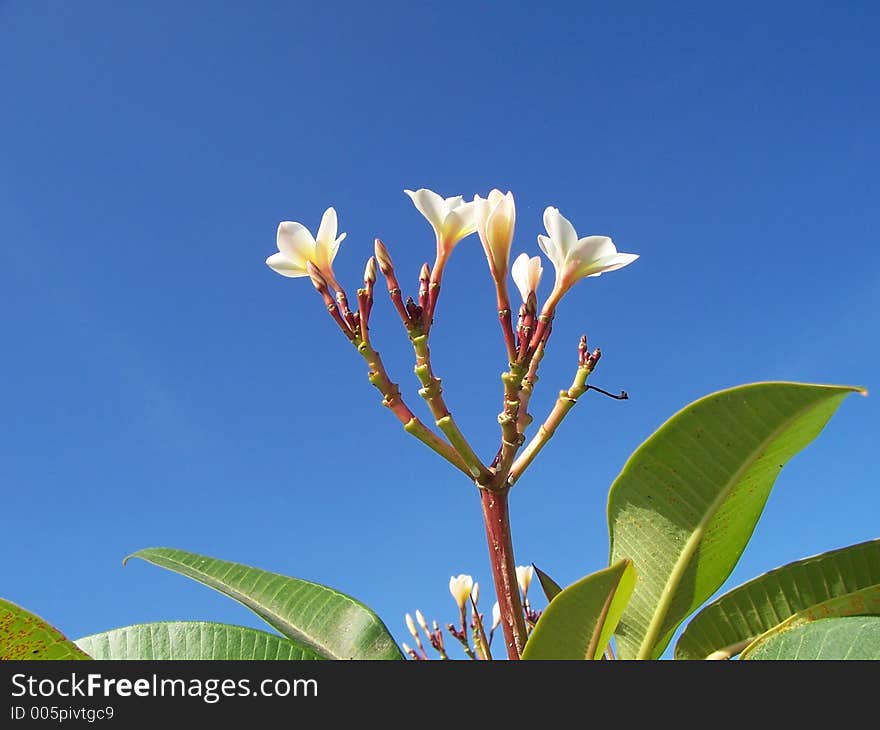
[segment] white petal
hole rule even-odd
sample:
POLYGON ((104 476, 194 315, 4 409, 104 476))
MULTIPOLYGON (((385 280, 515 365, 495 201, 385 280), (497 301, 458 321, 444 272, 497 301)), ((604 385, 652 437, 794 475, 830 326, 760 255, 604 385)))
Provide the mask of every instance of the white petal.
POLYGON ((308 276, 308 272, 302 266, 286 257, 283 253, 279 252, 270 256, 266 260, 266 264, 275 271, 280 274, 292 278, 308 276))
MULTIPOLYGON (((492 189, 488 195, 488 199, 492 206, 497 206, 500 201, 506 196, 498 189, 492 189)), ((511 195, 509 192, 507 195, 511 195)))
POLYGON ((639 258, 640 255, 623 253, 619 253, 611 256, 600 259, 591 267, 599 270, 594 273, 588 274, 588 276, 600 276, 601 274, 623 268, 639 258))
POLYGON ((528 254, 522 252, 515 260, 511 268, 511 275, 525 303, 529 293, 529 266, 530 260, 528 254))
POLYGON ((474 212, 474 203, 470 202, 462 205, 447 215, 442 224, 441 230, 446 241, 447 245, 453 245, 466 236, 471 234, 476 231, 476 224, 474 212))
POLYGON ((335 259, 338 249, 341 243, 345 238, 347 234, 344 232, 338 236, 335 241, 331 248, 330 259, 329 257, 330 264, 335 259))
POLYGON ((617 254, 617 250, 611 238, 604 236, 589 236, 579 240, 575 248, 567 253, 572 260, 577 259, 580 263, 594 262, 600 259, 617 254))
POLYGON ((553 239, 563 256, 567 255, 570 250, 577 245, 577 235, 575 230, 571 223, 554 207, 549 207, 545 209, 543 220, 549 237, 553 239))
POLYGON ((440 229, 444 219, 448 212, 448 206, 442 197, 433 191, 426 189, 420 189, 416 191, 403 190, 412 200, 417 209, 422 213, 436 230, 440 229))
POLYGON ((332 207, 328 207, 324 213, 316 236, 316 241, 326 244, 335 241, 337 236, 338 224, 336 210, 332 207))
POLYGON ((538 255, 529 260, 528 275, 528 284, 530 291, 534 291, 536 292, 543 274, 542 260, 538 255))
POLYGON ((450 197, 445 199, 445 203, 447 207, 447 210, 453 210, 464 203, 464 199, 461 195, 450 197))
POLYGON ((285 256, 304 270, 307 261, 314 255, 315 241, 308 229, 300 223, 286 221, 279 224, 277 234, 277 245, 279 249, 285 256))
POLYGON ((545 236, 539 234, 537 237, 539 246, 541 249, 553 264, 557 271, 562 268, 564 260, 564 255, 557 246, 555 241, 545 236))
POLYGON ((491 209, 489 202, 476 194, 473 201, 473 210, 474 218, 480 237, 485 243, 486 229, 486 225, 491 209))

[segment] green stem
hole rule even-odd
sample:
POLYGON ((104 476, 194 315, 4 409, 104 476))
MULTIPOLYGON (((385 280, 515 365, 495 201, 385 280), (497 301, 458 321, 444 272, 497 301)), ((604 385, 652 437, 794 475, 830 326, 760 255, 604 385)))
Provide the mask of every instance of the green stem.
POLYGON ((588 365, 579 367, 571 387, 567 390, 560 391, 559 396, 551 412, 538 431, 519 456, 514 462, 510 470, 507 482, 511 486, 515 483, 541 450, 551 438, 562 421, 575 404, 580 396, 587 390, 586 381, 593 368, 588 365))
POLYGON ((402 424, 405 430, 417 438, 457 468, 470 477, 472 471, 456 450, 449 444, 444 441, 423 424, 405 403, 400 393, 399 386, 390 379, 379 354, 365 338, 357 344, 357 350, 367 363, 370 370, 368 377, 371 383, 383 396, 382 404, 390 409, 402 424))
POLYGON ((434 375, 431 365, 427 334, 415 334, 411 338, 416 358, 415 373, 422 385, 419 393, 427 403, 438 427, 446 436, 452 446, 456 450, 467 467, 469 475, 475 480, 481 483, 486 482, 489 477, 488 472, 455 422, 443 398, 441 380, 434 375))

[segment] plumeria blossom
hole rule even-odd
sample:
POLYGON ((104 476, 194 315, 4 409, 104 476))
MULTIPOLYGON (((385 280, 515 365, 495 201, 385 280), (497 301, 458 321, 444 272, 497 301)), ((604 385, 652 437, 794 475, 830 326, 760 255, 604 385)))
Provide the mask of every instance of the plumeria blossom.
POLYGON ((449 587, 450 591, 460 610, 463 610, 469 599, 474 585, 473 578, 469 575, 461 574, 456 577, 454 576, 450 578, 449 587))
POLYGON ((521 253, 515 260, 511 268, 511 274, 524 302, 528 300, 529 294, 536 293, 543 271, 542 260, 540 256, 530 257, 525 253, 521 253))
POLYGON ((477 194, 474 199, 474 215, 478 234, 485 252, 493 279, 501 285, 505 284, 516 216, 513 195, 509 190, 505 195, 499 189, 492 189, 485 200, 477 194))
POLYGON ((534 576, 534 567, 530 565, 528 566, 516 566, 515 570, 516 570, 517 581, 522 592, 524 598, 526 597, 532 580, 534 576))
POLYGON ((554 288, 545 308, 554 306, 557 301, 571 286, 582 278, 595 276, 624 267, 636 260, 638 255, 618 252, 611 238, 604 236, 590 236, 579 239, 572 224, 554 207, 546 207, 543 218, 548 236, 538 235, 539 246, 552 262, 556 270, 556 280, 554 288))
POLYGON ((323 277, 330 286, 339 291, 332 268, 332 264, 340 244, 345 239, 345 232, 337 236, 338 224, 336 210, 332 207, 328 207, 323 215, 318 229, 317 236, 313 237, 310 231, 301 223, 286 221, 279 223, 277 234, 277 244, 279 251, 267 258, 266 264, 275 271, 287 277, 300 277, 309 276, 308 267, 309 262, 316 266, 323 277))
POLYGON ((437 254, 438 262, 445 262, 454 247, 461 239, 475 232, 474 202, 465 202, 462 195, 445 198, 434 192, 425 188, 415 191, 407 189, 404 191, 412 200, 417 209, 423 214, 435 231, 437 242, 437 254))

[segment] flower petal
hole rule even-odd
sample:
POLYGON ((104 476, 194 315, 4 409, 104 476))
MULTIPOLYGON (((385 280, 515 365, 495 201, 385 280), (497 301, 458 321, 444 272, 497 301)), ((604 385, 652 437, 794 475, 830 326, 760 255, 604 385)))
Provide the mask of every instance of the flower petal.
POLYGON ((411 199, 418 210, 422 213, 435 229, 438 233, 449 210, 446 201, 438 194, 430 190, 422 188, 416 191, 403 190, 411 199))
POLYGON ((297 263, 286 257, 284 253, 279 252, 272 255, 266 259, 266 264, 275 271, 280 274, 292 278, 308 276, 308 271, 297 263))
POLYGON ((545 226, 549 236, 556 242, 558 248, 564 256, 568 254, 571 249, 576 246, 578 241, 576 232, 572 224, 554 207, 546 207, 543 218, 545 226))
POLYGON ((491 211, 491 207, 488 200, 484 199, 478 195, 474 195, 473 208, 474 218, 480 238, 485 242, 486 232, 486 224, 491 211))
POLYGON ((453 210, 464 203, 464 198, 460 195, 456 196, 453 196, 445 199, 445 203, 447 207, 447 210, 453 210))
MULTIPOLYGON (((492 189, 488 195, 488 199, 492 206, 497 206, 502 199, 506 197, 499 189, 492 189)), ((513 196, 509 191, 506 196, 513 196)))
POLYGON ((576 247, 568 252, 568 257, 573 260, 576 260, 582 263, 592 262, 617 254, 617 250, 611 238, 604 236, 590 236, 578 240, 576 247))
POLYGON ((530 259, 527 253, 521 253, 515 260, 511 268, 511 275, 521 295, 524 303, 527 300, 529 292, 529 269, 530 259))
POLYGON ((638 254, 618 253, 611 256, 600 259, 594 263, 592 268, 599 269, 594 273, 586 275, 591 277, 600 276, 601 274, 623 268, 639 258, 638 254))
POLYGON ((321 242, 326 244, 335 241, 337 236, 338 224, 336 210, 332 207, 328 207, 324 212, 317 234, 315 238, 317 242, 321 242))
POLYGON ((558 248, 555 241, 545 236, 539 234, 537 237, 539 246, 544 254, 550 259, 557 271, 561 268, 564 261, 564 255, 558 248))
POLYGON ((301 269, 305 270, 306 263, 315 253, 315 241, 308 229, 298 222, 283 221, 279 224, 277 234, 277 245, 280 251, 292 262, 298 265, 301 269))
POLYGON ((448 246, 453 246, 460 240, 476 231, 476 224, 474 212, 474 202, 468 202, 459 206, 453 211, 449 212, 442 223, 441 230, 448 246))
POLYGON ((339 247, 341 243, 346 237, 347 234, 344 232, 338 236, 332 246, 329 258, 329 263, 332 263, 336 256, 339 247))

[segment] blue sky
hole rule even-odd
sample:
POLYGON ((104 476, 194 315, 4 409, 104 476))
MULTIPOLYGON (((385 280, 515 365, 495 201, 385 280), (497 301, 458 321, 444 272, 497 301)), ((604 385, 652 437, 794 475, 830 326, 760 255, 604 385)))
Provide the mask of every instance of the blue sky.
MULTIPOLYGON (((561 305, 532 405, 540 416, 572 378, 580 333, 605 353, 592 383, 631 394, 627 403, 588 394, 510 496, 518 562, 536 562, 565 584, 606 564, 606 491, 631 451, 676 409, 713 390, 768 378, 876 387, 880 288, 877 218, 880 110, 876 86, 878 11, 874 3, 442 3, 444 4, 0 2, 1 149, 0 230, 3 437, 0 441, 0 594, 41 614, 74 637, 135 622, 193 618, 261 626, 254 616, 218 594, 146 564, 121 565, 122 557, 144 546, 173 546, 322 582, 356 596, 377 610, 398 638, 405 639, 403 614, 416 608, 444 622, 455 612, 447 587, 450 574, 471 573, 488 589, 491 582, 476 491, 398 427, 366 380, 363 363, 334 328, 307 281, 284 279, 265 267, 279 220, 299 220, 314 230, 326 206, 334 204, 347 234, 334 268, 354 291, 375 235, 385 240, 408 287, 434 252, 431 231, 402 191, 425 186, 447 195, 513 190, 518 212, 514 252, 536 252, 544 206, 557 205, 582 234, 611 234, 620 250, 642 254, 634 265, 576 287, 561 305)), ((728 587, 794 559, 877 536, 877 395, 846 400, 819 439, 785 468, 728 587)), ((494 318, 494 294, 478 239, 461 242, 448 267, 432 347, 452 411, 481 454, 495 454, 503 352, 494 318)), ((413 407, 420 408, 407 343, 387 301, 374 308, 374 339, 413 407)))

